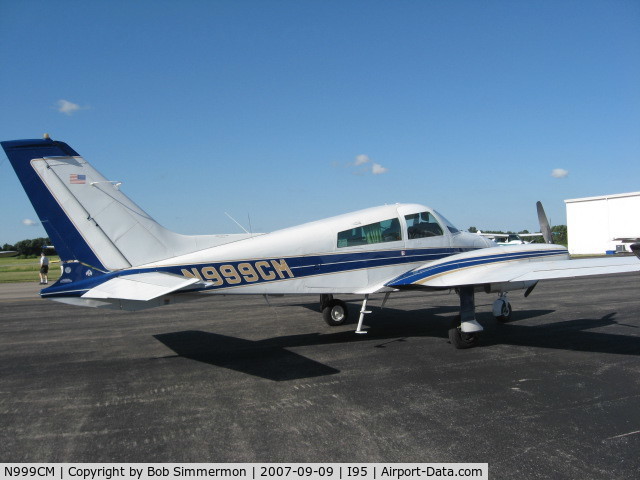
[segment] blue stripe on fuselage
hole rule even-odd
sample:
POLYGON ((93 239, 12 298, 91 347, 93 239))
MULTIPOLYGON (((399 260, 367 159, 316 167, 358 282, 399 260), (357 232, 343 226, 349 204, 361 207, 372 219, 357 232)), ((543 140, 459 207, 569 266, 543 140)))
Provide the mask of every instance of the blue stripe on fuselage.
POLYGON ((199 290, 211 290, 243 286, 291 279, 295 279, 403 264, 434 261, 470 249, 454 248, 430 248, 428 249, 402 249, 392 250, 320 254, 295 257, 272 257, 264 259, 253 259, 222 262, 176 265, 158 268, 141 269, 137 268, 114 272, 66 283, 64 274, 56 284, 42 291, 42 296, 80 296, 87 291, 113 278, 147 272, 163 272, 199 278, 213 284, 199 290))

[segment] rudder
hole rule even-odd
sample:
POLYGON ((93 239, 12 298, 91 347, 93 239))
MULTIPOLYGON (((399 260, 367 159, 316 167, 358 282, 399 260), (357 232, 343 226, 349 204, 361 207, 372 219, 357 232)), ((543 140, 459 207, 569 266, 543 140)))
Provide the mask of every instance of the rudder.
POLYGON ((54 246, 64 262, 78 261, 102 271, 123 269, 142 265, 246 238, 250 235, 216 235, 194 236, 178 234, 165 229, 125 195, 114 182, 107 180, 74 150, 65 143, 46 139, 22 140, 0 142, 6 153, 54 246))
POLYGON ((101 270, 109 268, 98 257, 63 208, 55 194, 47 185, 40 175, 50 169, 46 159, 64 159, 71 162, 80 155, 65 143, 54 141, 50 139, 35 139, 0 142, 27 194, 40 220, 62 261, 66 262, 76 260, 87 264, 101 270))

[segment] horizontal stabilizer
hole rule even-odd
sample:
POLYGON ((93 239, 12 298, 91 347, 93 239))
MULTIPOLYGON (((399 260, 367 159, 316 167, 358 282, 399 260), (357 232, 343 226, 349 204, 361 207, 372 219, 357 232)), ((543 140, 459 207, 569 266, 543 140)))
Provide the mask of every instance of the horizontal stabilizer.
POLYGON ((148 272, 118 277, 107 281, 91 289, 81 296, 84 298, 99 299, 112 299, 146 301, 184 289, 198 283, 204 283, 196 278, 188 278, 178 275, 159 272, 148 272))

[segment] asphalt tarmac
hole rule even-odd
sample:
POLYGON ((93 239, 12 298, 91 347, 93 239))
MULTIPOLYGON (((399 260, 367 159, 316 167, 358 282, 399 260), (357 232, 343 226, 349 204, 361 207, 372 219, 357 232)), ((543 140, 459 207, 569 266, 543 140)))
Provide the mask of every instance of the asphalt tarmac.
POLYGON ((349 325, 329 327, 320 319, 317 296, 273 298, 269 307, 262 297, 210 296, 196 301, 132 313, 67 306, 38 298, 38 284, 0 285, 0 462, 488 462, 491 479, 569 479, 638 478, 640 469, 640 274, 542 282, 526 300, 519 291, 509 296, 515 313, 510 324, 497 324, 490 313, 494 295, 477 294, 478 320, 486 328, 478 348, 457 351, 448 343, 447 326, 459 303, 455 294, 413 292, 394 295, 381 311, 382 296, 370 301, 373 313, 366 318, 368 335, 354 335, 359 307, 356 297, 347 297, 352 314, 349 325))

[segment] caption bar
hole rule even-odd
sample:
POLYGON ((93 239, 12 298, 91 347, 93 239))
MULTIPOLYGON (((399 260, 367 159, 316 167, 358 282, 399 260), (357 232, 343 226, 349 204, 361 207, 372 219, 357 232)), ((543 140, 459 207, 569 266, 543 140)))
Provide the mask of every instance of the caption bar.
POLYGON ((215 464, 211 463, 184 464, 178 463, 172 464, 166 463, 96 464, 82 463, 48 464, 50 463, 16 464, 0 464, 0 479, 113 480, 231 479, 236 480, 270 480, 274 479, 307 480, 408 480, 415 479, 448 478, 488 480, 488 463, 418 463, 396 464, 374 463, 352 464, 310 463, 264 464, 236 463, 215 464))

